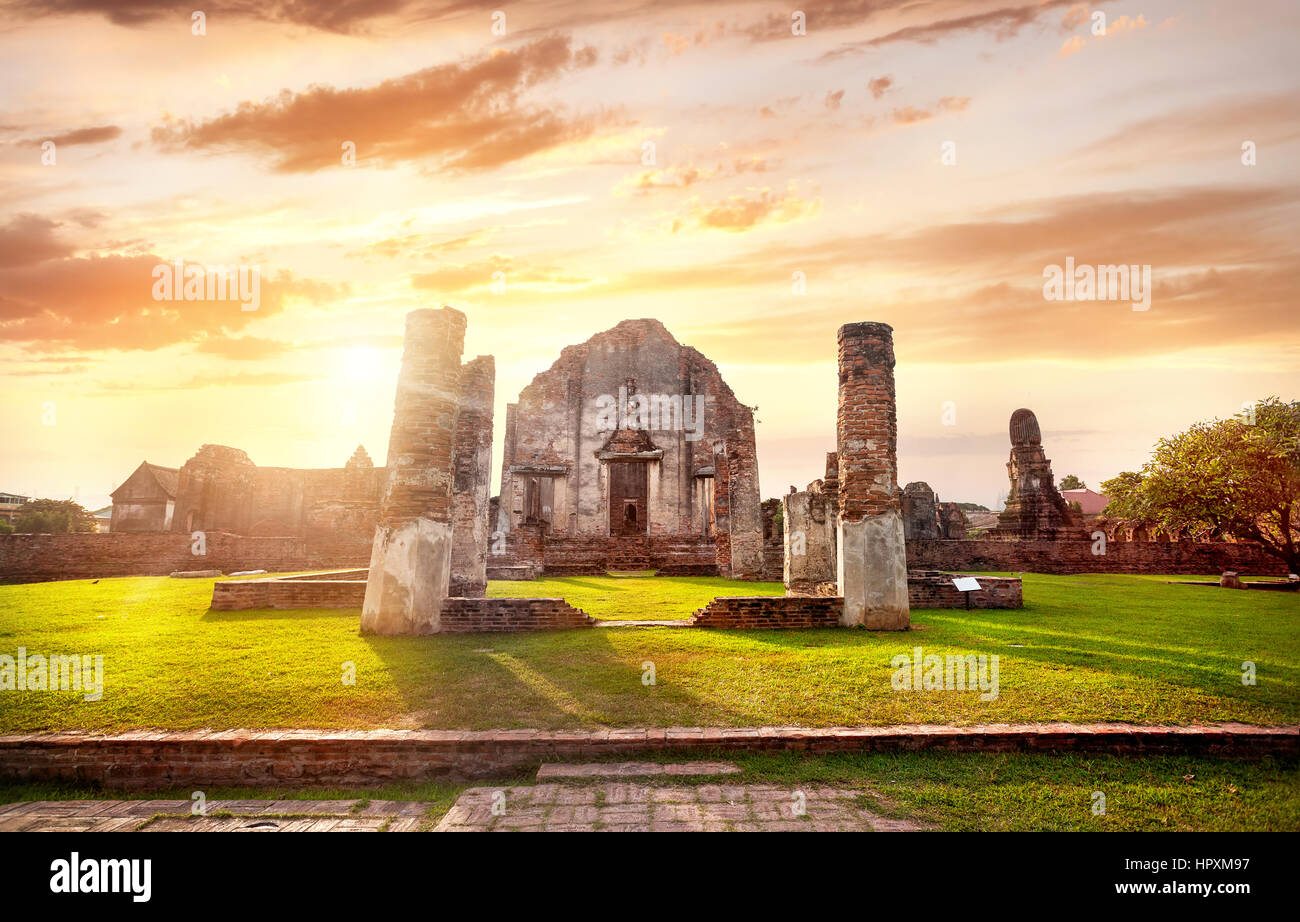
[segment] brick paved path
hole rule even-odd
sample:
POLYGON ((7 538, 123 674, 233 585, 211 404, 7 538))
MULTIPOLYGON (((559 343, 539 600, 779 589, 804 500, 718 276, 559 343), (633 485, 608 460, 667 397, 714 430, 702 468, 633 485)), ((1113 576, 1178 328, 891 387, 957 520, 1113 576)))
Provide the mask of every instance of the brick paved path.
POLYGON ((541 783, 532 786, 472 788, 464 792, 435 829, 441 832, 505 831, 706 831, 906 831, 920 828, 914 823, 880 815, 877 800, 864 792, 811 786, 803 790, 769 785, 735 785, 719 784, 655 786, 637 783, 609 781, 602 784, 572 785, 541 783))
MULTIPOLYGON (((474 787, 464 791, 433 831, 445 832, 508 831, 648 831, 713 832, 736 831, 909 831, 922 828, 911 821, 886 817, 882 798, 866 790, 724 783, 741 771, 733 762, 698 762, 548 763, 540 766, 535 785, 474 787)), ((40 802, 0 805, 0 831, 130 831, 171 832, 314 831, 325 832, 414 831, 428 828, 427 805, 417 802, 361 801, 254 800, 209 802, 206 817, 192 816, 190 801, 135 801, 40 802)))
POLYGON ((429 807, 426 803, 373 801, 361 808, 357 800, 329 801, 285 800, 209 801, 206 816, 191 816, 193 802, 180 800, 124 801, 81 800, 60 802, 25 802, 0 804, 0 832, 34 831, 106 832, 115 831, 285 832, 300 831, 362 832, 375 831, 405 832, 418 830, 429 807))

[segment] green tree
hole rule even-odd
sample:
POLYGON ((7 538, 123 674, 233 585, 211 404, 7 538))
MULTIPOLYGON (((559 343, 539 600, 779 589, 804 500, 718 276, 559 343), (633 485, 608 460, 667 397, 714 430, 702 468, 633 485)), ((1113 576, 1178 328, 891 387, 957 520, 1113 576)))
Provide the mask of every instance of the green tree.
POLYGON ((1068 490, 1087 489, 1086 483, 1075 475, 1071 474, 1064 477, 1061 482, 1059 488, 1061 490, 1068 490))
POLYGON ((95 521, 93 515, 76 502, 69 500, 36 499, 26 503, 18 510, 14 523, 14 531, 22 533, 64 534, 95 532, 95 521))
POLYGON ((1182 433, 1159 441, 1141 472, 1125 472, 1102 484, 1102 491, 1111 497, 1107 515, 1172 531, 1186 529, 1199 536, 1221 535, 1259 543, 1270 553, 1283 559, 1294 573, 1300 570, 1300 403, 1267 398, 1235 418, 1198 423, 1182 433))

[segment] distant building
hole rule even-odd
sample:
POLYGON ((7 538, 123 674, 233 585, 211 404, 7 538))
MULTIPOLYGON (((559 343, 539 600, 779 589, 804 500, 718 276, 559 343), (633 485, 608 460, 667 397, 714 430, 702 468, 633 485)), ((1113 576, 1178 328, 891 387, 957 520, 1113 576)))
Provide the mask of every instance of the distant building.
POLYGON ((91 513, 95 521, 95 531, 98 533, 107 533, 111 531, 111 521, 113 509, 112 505, 101 508, 91 513))
POLYGON ((159 466, 145 461, 110 495, 112 499, 110 531, 131 533, 167 531, 171 529, 179 474, 178 469, 159 466))
POLYGON ((30 501, 30 497, 14 494, 0 492, 0 519, 11 523, 16 519, 18 511, 23 505, 30 501))
POLYGON ((111 532, 161 532, 226 531, 243 535, 311 537, 369 541, 373 535, 387 470, 375 467, 360 445, 344 467, 327 469, 296 469, 256 466, 242 450, 218 445, 205 445, 180 468, 166 468, 145 462, 112 494, 111 532))
POLYGON ((1092 516, 1102 513, 1109 503, 1110 498, 1085 487, 1084 489, 1062 490, 1060 495, 1069 503, 1078 503, 1082 514, 1086 516, 1092 516))

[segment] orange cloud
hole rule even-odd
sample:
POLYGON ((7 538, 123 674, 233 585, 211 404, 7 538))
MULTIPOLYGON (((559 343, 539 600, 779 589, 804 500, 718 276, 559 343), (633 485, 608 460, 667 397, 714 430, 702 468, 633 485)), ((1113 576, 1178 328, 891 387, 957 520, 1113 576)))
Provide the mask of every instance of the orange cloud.
POLYGON ((152 254, 56 258, 0 271, 0 342, 40 343, 47 348, 150 350, 243 328, 255 320, 281 312, 291 300, 323 301, 341 294, 339 289, 321 282, 295 279, 289 272, 261 278, 259 309, 245 312, 237 300, 155 301, 152 296, 154 267, 167 261, 152 254))
POLYGON ((277 172, 306 172, 341 166, 341 141, 355 143, 357 161, 384 164, 429 158, 450 170, 478 170, 497 167, 591 135, 597 126, 598 117, 563 117, 555 107, 533 106, 521 100, 527 90, 574 70, 592 67, 598 58, 594 47, 572 48, 568 37, 550 35, 513 50, 497 50, 461 62, 435 66, 367 88, 340 90, 319 85, 297 94, 286 91, 262 103, 244 102, 233 112, 205 121, 171 120, 153 130, 152 138, 164 151, 247 151, 271 155, 277 172))
POLYGON ((32 265, 49 259, 71 255, 73 247, 55 237, 54 230, 60 226, 58 222, 32 214, 20 214, 10 220, 8 224, 0 227, 0 268, 32 265))

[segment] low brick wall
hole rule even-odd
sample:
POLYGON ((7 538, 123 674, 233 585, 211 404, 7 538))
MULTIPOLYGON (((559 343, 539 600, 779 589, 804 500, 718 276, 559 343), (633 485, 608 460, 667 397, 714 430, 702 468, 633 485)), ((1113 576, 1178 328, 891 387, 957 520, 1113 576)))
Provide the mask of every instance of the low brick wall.
POLYGON ((219 569, 226 572, 261 569, 279 571, 369 566, 370 542, 349 542, 288 536, 284 537, 243 536, 224 532, 206 532, 204 556, 192 554, 193 540, 185 533, 39 535, 23 534, 0 535, 0 584, 122 576, 165 575, 178 570, 219 569))
POLYGON ((355 608, 362 607, 366 588, 365 571, 349 571, 360 573, 360 578, 331 578, 332 574, 323 574, 308 578, 298 577, 258 580, 219 580, 214 583, 211 609, 221 611, 252 609, 355 608))
POLYGON ((884 752, 933 750, 965 752, 1079 752, 1121 755, 1184 754, 1242 758, 1293 757, 1300 753, 1300 727, 1267 728, 1236 724, 1188 727, 1145 727, 1128 724, 985 725, 981 726, 896 726, 840 728, 682 728, 583 730, 409 731, 400 730, 324 731, 317 730, 136 732, 103 736, 75 732, 35 735, 0 736, 0 778, 23 782, 67 782, 99 784, 111 788, 148 789, 195 786, 375 786, 399 781, 466 780, 513 775, 548 761, 590 761, 667 751, 688 755, 729 751, 884 752))
MULTIPOLYGON (((366 590, 365 571, 357 570, 338 574, 352 579, 327 578, 335 574, 255 580, 229 580, 214 582, 212 606, 213 610, 327 608, 361 608, 366 590)), ((559 598, 479 598, 453 597, 445 600, 441 618, 442 633, 514 632, 594 627, 596 621, 559 598)))
POLYGON ((587 628, 595 627, 595 619, 558 598, 448 598, 440 615, 442 633, 511 632, 587 628))
POLYGON ((843 598, 792 596, 772 597, 719 597, 697 611, 687 623, 691 627, 726 629, 802 629, 822 627, 836 627, 843 607, 843 598))
MULTIPOLYGON (((958 591, 952 583, 952 579, 966 574, 933 571, 909 571, 908 578, 909 607, 914 608, 967 608, 966 594, 958 591)), ((971 593, 970 608, 1012 609, 1022 607, 1022 580, 1018 577, 992 577, 980 575, 978 579, 982 589, 971 593)), ((834 582, 803 582, 787 587, 787 597, 834 597, 839 590, 834 582)))
POLYGON ((1216 574, 1229 569, 1251 575, 1286 575, 1288 569, 1281 560, 1267 554, 1257 545, 1221 542, 1108 541, 1105 554, 1093 555, 1093 541, 1077 539, 1016 541, 991 539, 959 540, 912 539, 906 543, 908 569, 955 571, 960 572, 974 570, 1029 572, 1056 574, 1094 573, 1177 574, 1216 574))
MULTIPOLYGON (((968 593, 958 591, 951 580, 964 574, 933 572, 909 572, 908 579, 909 606, 913 608, 966 608, 968 593)), ((1014 609, 1023 607, 1022 582, 1019 577, 992 577, 981 575, 976 577, 981 588, 970 593, 969 607, 973 609, 1014 609)))

